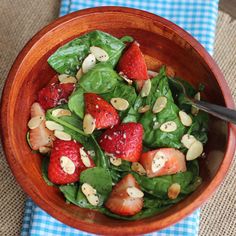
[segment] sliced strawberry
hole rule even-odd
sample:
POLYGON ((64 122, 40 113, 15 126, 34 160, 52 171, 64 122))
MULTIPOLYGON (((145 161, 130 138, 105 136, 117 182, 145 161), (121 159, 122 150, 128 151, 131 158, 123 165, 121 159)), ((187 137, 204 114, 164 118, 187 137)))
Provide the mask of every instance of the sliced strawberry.
POLYGON ((75 84, 73 83, 61 84, 57 83, 53 83, 49 85, 40 90, 38 94, 38 100, 41 106, 46 110, 54 107, 61 104, 66 103, 69 96, 71 94, 75 87, 75 84))
POLYGON ((148 178, 149 177, 153 177, 173 174, 186 171, 186 166, 185 157, 183 153, 176 149, 172 148, 161 148, 159 149, 150 151, 142 154, 141 159, 140 157, 140 162, 146 170, 148 178))
POLYGON ((36 116, 42 116, 43 118, 43 120, 41 124, 37 128, 29 130, 29 138, 31 146, 31 147, 33 150, 37 150, 41 147, 52 147, 53 141, 55 138, 55 137, 52 131, 48 130, 45 125, 45 113, 43 109, 40 105, 40 104, 36 102, 32 104, 31 109, 31 118, 35 117, 36 116))
POLYGON ((148 79, 147 68, 144 57, 141 51, 137 42, 133 42, 124 53, 119 61, 118 66, 118 72, 122 72, 125 75, 130 79, 137 80, 146 80, 148 79))
POLYGON ((102 149, 106 152, 113 155, 118 158, 122 158, 123 159, 131 162, 135 162, 139 160, 142 150, 142 144, 143 128, 141 124, 132 122, 130 123, 125 123, 118 125, 117 125, 110 129, 107 129, 101 136, 99 143, 102 149))
POLYGON ((115 125, 119 123, 120 121, 119 116, 115 108, 105 100, 103 99, 99 96, 93 93, 86 93, 84 94, 85 104, 85 113, 88 114, 92 115, 93 119, 94 117, 96 121, 96 128, 99 129, 107 128, 115 125))
POLYGON ((50 181, 56 184, 64 184, 73 183, 79 180, 80 174, 84 169, 90 168, 95 166, 93 161, 90 157, 88 153, 84 150, 84 148, 79 142, 73 141, 65 141, 57 139, 54 143, 52 151, 50 156, 50 160, 48 168, 48 176, 50 180, 50 181), (83 149, 89 159, 90 162, 90 166, 88 167, 85 166, 81 158, 80 149, 83 149), (74 164, 74 170, 70 168, 71 166, 63 167, 67 169, 63 169, 62 161, 62 157, 66 158, 65 157, 70 159, 73 163, 72 164, 72 168, 74 164), (69 172, 72 170, 73 173, 69 172))
POLYGON ((140 188, 134 177, 130 174, 128 174, 119 182, 114 186, 112 191, 108 199, 105 204, 105 208, 106 207, 112 212, 119 215, 127 216, 131 216, 136 214, 141 211, 141 210, 143 206, 143 198, 135 198, 130 196, 127 192, 127 188, 130 187, 135 187, 139 189, 140 191, 140 188))

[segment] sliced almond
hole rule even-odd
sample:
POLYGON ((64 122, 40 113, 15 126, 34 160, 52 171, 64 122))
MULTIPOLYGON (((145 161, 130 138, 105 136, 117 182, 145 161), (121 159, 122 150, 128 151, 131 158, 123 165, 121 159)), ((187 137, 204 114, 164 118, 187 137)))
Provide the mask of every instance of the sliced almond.
POLYGON ((71 139, 71 135, 68 134, 64 132, 59 130, 55 130, 54 133, 55 137, 56 137, 61 140, 68 141, 72 140, 71 139))
POLYGON ((140 91, 141 97, 147 97, 149 94, 151 90, 151 80, 149 79, 145 81, 141 91, 141 93, 140 91))
POLYGON ((91 166, 91 162, 87 154, 84 150, 84 148, 80 148, 80 153, 81 159, 83 163, 86 167, 90 167, 91 166))
POLYGON ((53 110, 52 112, 52 116, 57 117, 67 116, 71 116, 73 114, 69 111, 71 110, 65 109, 58 108, 58 109, 53 110))
POLYGON ((83 72, 81 67, 76 74, 76 78, 79 82, 80 78, 83 76, 83 72))
POLYGON ((157 76, 158 74, 159 73, 151 70, 146 71, 148 72, 148 75, 150 79, 151 79, 157 76))
POLYGON ((153 109, 152 108, 153 113, 158 113, 162 111, 166 106, 167 104, 167 98, 163 96, 158 98, 157 98, 154 104, 153 109))
POLYGON ((91 205, 96 206, 99 204, 99 197, 98 196, 94 194, 95 195, 90 195, 86 196, 86 197, 88 201, 91 205))
POLYGON ((83 73, 86 73, 95 66, 96 62, 96 58, 95 57, 93 54, 89 54, 84 60, 82 64, 82 69, 83 73))
POLYGON ((85 196, 92 195, 96 194, 97 193, 96 189, 94 189, 91 185, 87 183, 83 183, 81 187, 81 189, 83 193, 85 196))
POLYGON ((122 98, 112 98, 110 101, 113 107, 117 110, 122 111, 126 110, 129 106, 129 102, 126 100, 122 98))
MULTIPOLYGON (((199 111, 199 109, 193 105, 192 104, 191 112, 193 115, 197 115, 199 111)), ((194 99, 198 100, 199 102, 200 100, 200 96, 201 98, 200 93, 201 92, 197 92, 194 97, 194 99)))
POLYGON ((173 183, 168 189, 168 198, 171 199, 176 199, 178 196, 181 190, 181 188, 180 184, 176 183, 173 183))
POLYGON ((110 156, 110 161, 112 165, 116 166, 120 166, 122 163, 122 162, 121 158, 118 158, 114 156, 110 156))
POLYGON ((196 141, 192 144, 187 152, 186 156, 186 160, 190 161, 195 159, 201 155, 203 151, 203 144, 199 141, 198 140, 196 141))
POLYGON ((71 175, 74 174, 76 168, 74 163, 71 159, 66 156, 61 156, 60 159, 60 165, 64 172, 71 175))
POLYGON ((95 129, 96 125, 96 120, 89 114, 85 114, 83 121, 83 129, 86 135, 87 134, 92 134, 95 129))
POLYGON ((64 130, 63 126, 53 121, 46 121, 45 124, 46 128, 48 128, 50 130, 55 131, 53 130, 58 130, 63 131, 64 130))
POLYGON ((146 171, 142 165, 138 162, 133 162, 131 166, 131 169, 135 172, 136 172, 141 175, 146 175, 146 171))
POLYGON ((182 136, 181 142, 185 147, 189 149, 192 144, 196 141, 196 139, 193 135, 187 134, 186 134, 182 136))
POLYGON ((28 127, 31 129, 34 129, 40 126, 40 125, 44 119, 44 117, 42 116, 36 116, 32 118, 31 118, 28 123, 28 127))
POLYGON ((160 154, 162 153, 157 152, 154 157, 152 161, 152 165, 151 168, 153 173, 154 171, 154 173, 159 171, 165 164, 167 160, 166 156, 162 155, 160 154))
POLYGON ((76 83, 77 81, 75 77, 70 76, 68 77, 67 77, 61 80, 60 82, 61 84, 72 83, 76 83))
POLYGON ((139 189, 135 187, 128 187, 126 190, 129 196, 133 198, 142 198, 144 195, 144 193, 139 189))
POLYGON ((144 113, 150 110, 150 106, 148 105, 143 106, 139 107, 138 112, 140 113, 144 113))
POLYGON ((69 77, 69 75, 65 74, 60 74, 59 76, 58 74, 58 79, 60 82, 65 79, 69 77))
POLYGON ((181 123, 185 126, 191 126, 192 124, 192 120, 191 116, 189 116, 186 112, 182 111, 179 111, 179 115, 181 123))
POLYGON ((90 47, 90 51, 95 57, 98 61, 103 62, 107 61, 109 58, 109 56, 107 52, 101 48, 100 47, 92 46, 90 47))
POLYGON ((39 147, 39 152, 42 154, 46 154, 50 152, 51 150, 51 148, 47 147, 39 147))
POLYGON ((129 79, 123 72, 119 72, 120 77, 126 81, 130 86, 131 84, 132 86, 133 80, 129 79))
POLYGON ((173 121, 169 121, 164 123, 160 126, 160 130, 164 132, 174 132, 177 128, 177 124, 173 121))

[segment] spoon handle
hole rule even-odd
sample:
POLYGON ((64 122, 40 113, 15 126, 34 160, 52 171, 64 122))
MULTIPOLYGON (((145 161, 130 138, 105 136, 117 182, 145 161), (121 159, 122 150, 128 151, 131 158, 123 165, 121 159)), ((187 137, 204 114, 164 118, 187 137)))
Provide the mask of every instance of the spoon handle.
POLYGON ((202 101, 200 101, 193 99, 193 100, 191 99, 193 105, 201 110, 202 110, 219 118, 226 121, 231 122, 235 124, 236 124, 236 110, 231 109, 223 107, 223 106, 216 105, 202 101))

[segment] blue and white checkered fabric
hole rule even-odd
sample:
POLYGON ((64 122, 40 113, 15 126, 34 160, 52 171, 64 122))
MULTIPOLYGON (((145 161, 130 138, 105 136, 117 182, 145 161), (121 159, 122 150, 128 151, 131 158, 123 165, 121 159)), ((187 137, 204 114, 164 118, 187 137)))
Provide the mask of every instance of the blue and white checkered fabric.
MULTIPOLYGON (((148 11, 166 18, 174 22, 186 30, 196 38, 207 50, 211 55, 213 52, 213 46, 215 33, 215 29, 218 10, 218 0, 62 0, 61 5, 60 16, 65 15, 71 12, 86 8, 98 6, 123 6, 141 9, 148 11)), ((75 229, 65 225, 53 218, 33 203, 32 199, 27 199, 22 229, 21 236, 60 236, 64 235, 71 236, 80 236, 93 235, 75 229)), ((180 222, 166 229, 146 235, 150 236, 194 236, 198 235, 199 219, 200 211, 198 210, 191 215, 184 219, 180 222)))

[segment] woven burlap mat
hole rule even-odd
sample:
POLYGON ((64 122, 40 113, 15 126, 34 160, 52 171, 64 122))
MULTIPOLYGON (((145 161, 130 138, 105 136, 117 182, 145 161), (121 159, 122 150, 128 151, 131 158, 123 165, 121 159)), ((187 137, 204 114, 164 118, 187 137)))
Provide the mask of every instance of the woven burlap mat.
MULTIPOLYGON (((0 0, 0 93, 8 72, 13 62, 19 51, 30 37, 36 33, 41 28, 50 22, 58 16, 60 0, 0 0)), ((201 211, 200 235, 215 236, 236 235, 236 161, 235 159, 225 180, 215 194, 207 203, 202 206, 201 211)), ((24 204, 26 196, 15 181, 7 164, 1 146, 0 149, 0 235, 3 236, 19 235, 21 227, 23 214, 24 204)), ((235 100, 236 100, 236 21, 232 21, 230 17, 220 11, 217 27, 215 49, 214 57, 221 68, 228 82, 235 100)))

